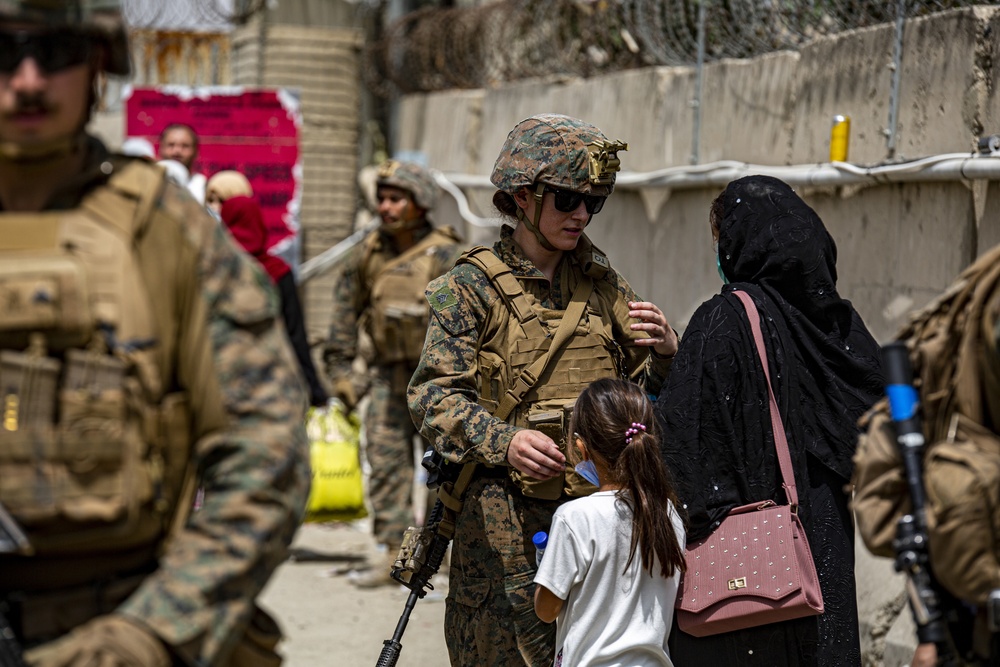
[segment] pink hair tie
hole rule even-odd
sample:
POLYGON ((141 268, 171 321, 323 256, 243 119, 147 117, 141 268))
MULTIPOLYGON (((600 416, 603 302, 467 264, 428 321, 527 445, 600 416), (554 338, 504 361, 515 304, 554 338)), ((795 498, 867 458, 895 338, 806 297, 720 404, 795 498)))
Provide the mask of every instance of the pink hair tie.
POLYGON ((625 435, 625 440, 626 444, 631 444, 634 435, 636 435, 639 431, 646 432, 646 427, 644 424, 636 422, 632 422, 630 428, 626 430, 625 435))

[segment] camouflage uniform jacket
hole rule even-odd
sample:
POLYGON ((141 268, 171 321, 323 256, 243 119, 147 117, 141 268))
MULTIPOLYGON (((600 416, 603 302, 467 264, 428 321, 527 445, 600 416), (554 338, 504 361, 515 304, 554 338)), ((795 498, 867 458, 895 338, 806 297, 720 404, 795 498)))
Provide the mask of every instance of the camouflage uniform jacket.
MULTIPOLYGON (((473 462, 506 465, 507 449, 517 428, 495 418, 478 403, 477 356, 479 341, 490 333, 481 330, 492 305, 500 296, 484 274, 471 264, 461 264, 430 284, 426 292, 433 312, 422 357, 409 385, 408 401, 411 414, 418 429, 440 453, 453 462, 462 463, 473 462)), ((626 281, 611 268, 604 278, 595 282, 595 290, 611 307, 614 339, 623 343, 624 364, 630 376, 645 386, 658 389, 669 370, 671 360, 649 354, 649 348, 626 344, 638 335, 631 331, 628 302, 640 300, 626 281)), ((559 310, 567 309, 574 288, 583 276, 583 270, 572 253, 566 253, 556 270, 552 285, 525 256, 512 237, 512 228, 504 227, 493 251, 514 273, 525 292, 532 295, 542 307, 559 310)))
MULTIPOLYGON (((343 264, 341 277, 335 286, 330 330, 323 354, 327 376, 334 382, 342 378, 351 378, 351 363, 358 353, 358 334, 362 326, 370 326, 366 316, 372 305, 371 294, 374 279, 387 264, 401 255, 392 235, 377 228, 354 248, 343 264)), ((435 276, 440 276, 453 266, 462 251, 461 245, 457 244, 441 244, 434 247, 436 268, 433 272, 435 276)), ((429 235, 435 228, 428 224, 414 232, 414 243, 418 243, 429 235)), ((377 358, 365 360, 377 365, 381 362, 377 358)))
MULTIPOLYGON (((154 271, 167 274, 162 283, 189 286, 185 289, 171 287, 172 295, 149 294, 152 300, 172 299, 177 330, 161 332, 165 386, 187 393, 192 413, 191 450, 200 485, 205 491, 204 504, 159 544, 156 568, 116 611, 139 621, 191 664, 211 664, 232 650, 254 609, 253 602, 276 567, 285 559, 292 536, 303 517, 310 481, 308 445, 304 430, 306 391, 280 323, 277 296, 269 279, 254 260, 237 248, 228 233, 186 191, 168 182, 152 210, 136 249, 144 274, 154 271), (164 253, 165 247, 178 249, 176 253, 164 253)), ((86 193, 108 181, 108 165, 120 165, 125 158, 110 156, 98 141, 90 139, 87 162, 79 178, 56 194, 47 210, 72 209, 86 193)), ((51 562, 33 563, 30 557, 21 562, 0 558, 0 572, 9 568, 59 568, 51 562)), ((5 587, 19 585, 0 575, 5 587)), ((81 553, 78 564, 89 562, 81 553)))

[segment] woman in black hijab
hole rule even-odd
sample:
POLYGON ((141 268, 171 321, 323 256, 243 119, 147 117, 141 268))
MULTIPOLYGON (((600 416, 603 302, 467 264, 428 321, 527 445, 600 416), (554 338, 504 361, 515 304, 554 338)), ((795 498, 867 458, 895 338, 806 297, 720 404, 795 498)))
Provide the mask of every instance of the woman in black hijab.
POLYGON ((836 293, 836 246, 817 214, 783 182, 772 177, 752 176, 733 181, 712 204, 711 219, 724 286, 722 292, 700 306, 686 330, 656 407, 664 432, 664 456, 689 517, 689 543, 706 537, 733 507, 768 498, 785 505, 768 409, 767 383, 757 357, 746 311, 732 292, 737 289, 748 292, 760 311, 772 382, 787 434, 800 501, 800 512, 816 564, 825 606, 825 614, 698 639, 673 628, 670 645, 672 661, 677 665, 856 666, 861 665, 855 588, 853 525, 845 487, 850 481, 857 433, 856 421, 883 393, 879 348, 853 306, 836 293))

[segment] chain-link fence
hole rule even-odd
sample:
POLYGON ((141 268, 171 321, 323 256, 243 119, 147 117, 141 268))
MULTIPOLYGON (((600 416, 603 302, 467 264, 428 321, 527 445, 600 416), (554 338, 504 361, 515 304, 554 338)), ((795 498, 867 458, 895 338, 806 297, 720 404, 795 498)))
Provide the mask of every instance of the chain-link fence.
POLYGON ((982 2, 963 0, 501 0, 470 8, 427 8, 409 14, 387 27, 380 40, 366 47, 365 78, 372 91, 382 95, 460 88, 477 88, 529 77, 551 75, 590 76, 601 73, 652 65, 686 65, 698 62, 699 26, 703 26, 704 59, 741 58, 781 49, 797 48, 821 36, 895 20, 901 8, 907 18, 982 2))
POLYGON ((123 0, 123 11, 126 21, 131 28, 141 30, 196 30, 211 32, 226 28, 233 24, 245 22, 250 16, 264 8, 267 0, 123 0))

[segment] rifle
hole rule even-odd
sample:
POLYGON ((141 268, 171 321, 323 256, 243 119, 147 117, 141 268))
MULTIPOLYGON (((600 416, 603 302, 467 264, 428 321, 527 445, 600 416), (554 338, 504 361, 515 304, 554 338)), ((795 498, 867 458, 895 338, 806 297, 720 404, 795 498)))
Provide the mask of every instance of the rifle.
POLYGON ((898 342, 882 347, 883 365, 885 370, 890 411, 904 465, 907 484, 913 510, 899 519, 893 546, 896 553, 894 569, 906 575, 906 591, 920 642, 936 644, 939 667, 957 667, 962 664, 954 648, 945 613, 945 606, 942 592, 934 578, 929 556, 925 487, 923 481, 923 455, 925 439, 919 414, 919 396, 913 385, 913 374, 907 347, 904 343, 898 342))
MULTIPOLYGON (((0 504, 0 553, 20 553, 26 555, 33 553, 33 549, 24 532, 2 504, 0 504)), ((4 613, 0 609, 0 667, 27 667, 22 656, 22 651, 12 626, 4 613)))
POLYGON ((462 507, 465 490, 472 479, 477 464, 456 465, 448 462, 434 450, 428 450, 424 455, 421 465, 428 471, 427 487, 431 490, 436 490, 438 497, 422 528, 409 527, 406 532, 398 555, 391 572, 391 577, 411 591, 391 639, 385 640, 376 667, 392 667, 396 665, 402 649, 401 640, 417 600, 423 598, 433 587, 430 580, 439 570, 450 542, 454 535, 456 518, 462 507))

